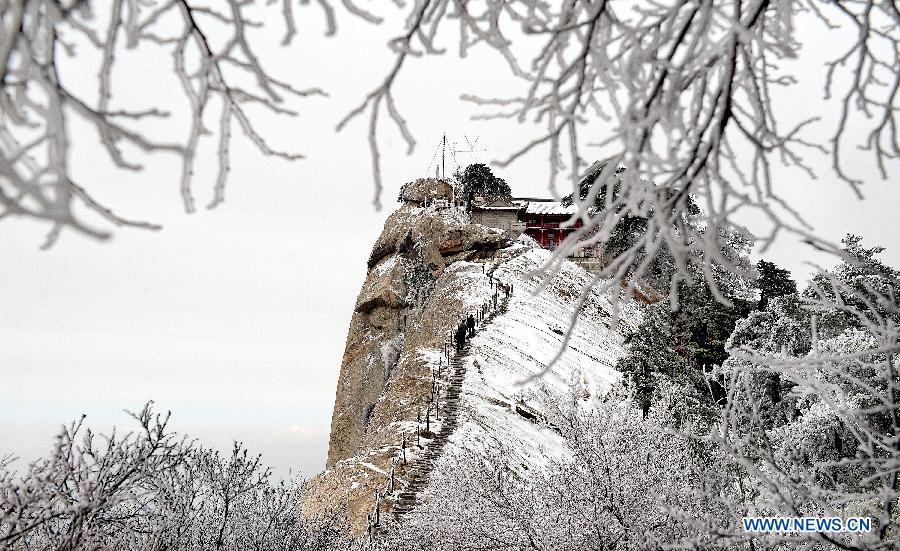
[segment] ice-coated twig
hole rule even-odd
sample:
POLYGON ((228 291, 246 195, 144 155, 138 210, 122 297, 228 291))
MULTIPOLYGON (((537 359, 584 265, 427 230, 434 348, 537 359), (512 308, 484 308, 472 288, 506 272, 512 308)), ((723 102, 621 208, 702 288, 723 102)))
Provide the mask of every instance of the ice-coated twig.
MULTIPOLYGON (((140 171, 143 165, 133 152, 175 154, 182 162, 180 189, 186 211, 194 211, 195 158, 206 136, 217 134, 219 165, 210 208, 222 203, 229 170, 229 148, 234 120, 262 153, 288 160, 303 158, 299 153, 278 150, 258 128, 258 120, 246 111, 246 104, 260 105, 279 116, 295 116, 296 110, 286 106, 286 96, 297 98, 325 94, 317 88, 302 89, 270 74, 257 54, 259 44, 247 34, 247 28, 259 26, 244 14, 250 1, 229 0, 222 6, 190 0, 114 0, 106 4, 84 1, 31 0, 0 5, 0 102, 4 116, 0 120, 0 220, 19 216, 51 223, 45 246, 52 245, 64 230, 71 229, 96 238, 109 238, 108 231, 89 228, 79 207, 86 207, 114 225, 158 229, 157 223, 136 222, 113 213, 111 205, 102 204, 89 192, 96 184, 87 177, 77 186, 68 164, 72 144, 66 135, 72 119, 79 118, 95 129, 103 150, 115 166, 126 171, 140 171), (159 138, 161 134, 144 124, 146 119, 170 116, 168 110, 155 105, 129 105, 114 93, 117 68, 124 50, 136 48, 171 59, 171 74, 177 78, 189 107, 187 132, 181 139, 159 138), (86 47, 96 49, 96 98, 59 77, 68 55, 90 60, 78 52, 86 47), (214 132, 205 123, 213 100, 222 103, 214 132), (174 35, 167 34, 181 22, 181 30, 174 35)), ((285 44, 295 32, 293 2, 286 0, 280 6, 288 29, 285 44)), ((329 20, 329 31, 334 31, 333 11, 326 0, 321 1, 329 20)))

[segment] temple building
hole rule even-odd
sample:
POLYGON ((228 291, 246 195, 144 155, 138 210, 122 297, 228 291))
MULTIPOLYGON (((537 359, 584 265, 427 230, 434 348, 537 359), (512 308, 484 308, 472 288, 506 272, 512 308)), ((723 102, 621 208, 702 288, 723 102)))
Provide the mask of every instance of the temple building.
POLYGON ((583 225, 582 220, 576 220, 574 225, 563 228, 561 224, 570 219, 577 210, 575 205, 566 206, 557 201, 544 199, 520 199, 522 207, 519 213, 519 219, 525 224, 524 233, 536 240, 541 247, 553 250, 571 233, 583 225))
POLYGON ((570 233, 583 226, 582 220, 576 220, 574 226, 562 227, 563 223, 571 218, 578 208, 574 205, 567 206, 553 199, 527 198, 512 198, 508 200, 502 199, 490 202, 481 201, 477 197, 471 208, 473 222, 505 230, 516 235, 524 233, 533 238, 542 247, 553 251, 570 233))
POLYGON ((476 197, 471 209, 471 216, 472 222, 504 230, 516 236, 520 235, 527 229, 524 221, 520 219, 520 212, 523 207, 519 201, 502 199, 490 202, 484 202, 481 197, 476 197))

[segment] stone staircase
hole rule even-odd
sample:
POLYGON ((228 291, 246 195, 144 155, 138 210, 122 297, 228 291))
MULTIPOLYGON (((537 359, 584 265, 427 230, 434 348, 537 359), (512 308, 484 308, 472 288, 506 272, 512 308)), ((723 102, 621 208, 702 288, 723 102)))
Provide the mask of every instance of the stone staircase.
MULTIPOLYGON (((460 420, 462 388, 466 373, 466 359, 470 353, 470 344, 468 340, 461 351, 455 353, 450 360, 449 384, 445 397, 445 405, 441 407, 442 419, 441 429, 417 458, 406 474, 406 484, 396 499, 391 510, 394 521, 401 521, 402 517, 420 503, 421 491, 427 487, 429 477, 449 438, 459 425, 460 420)), ((495 317, 506 312, 508 299, 501 299, 496 310, 483 320, 479 329, 491 323, 495 317)))

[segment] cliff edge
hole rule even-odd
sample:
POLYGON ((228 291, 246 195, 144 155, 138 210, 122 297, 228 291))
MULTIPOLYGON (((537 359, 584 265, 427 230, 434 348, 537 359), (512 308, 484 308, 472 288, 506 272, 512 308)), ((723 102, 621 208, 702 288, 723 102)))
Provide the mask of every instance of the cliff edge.
POLYGON ((637 320, 634 309, 626 305, 619 318, 619 326, 611 327, 612 307, 606 295, 590 293, 566 352, 545 376, 525 386, 519 384, 526 376, 544 369, 559 349, 572 310, 591 275, 567 261, 548 287, 537 295, 538 279, 530 274, 547 260, 550 254, 523 237, 513 242, 503 231, 469 222, 466 212, 452 208, 435 208, 435 199, 452 200, 452 189, 444 181, 427 179, 406 185, 403 205, 390 216, 368 259, 368 274, 355 304, 336 392, 326 470, 306 484, 304 511, 310 515, 326 510, 341 511, 356 531, 363 531, 380 515, 382 523, 417 477, 428 476, 437 448, 490 449, 500 441, 518 457, 525 469, 541 466, 548 454, 565 453, 561 438, 541 423, 541 395, 567 399, 575 391, 587 406, 619 377, 613 366, 622 352, 622 334, 637 320), (462 354, 447 354, 453 331, 470 314, 485 322, 462 354), (441 409, 452 405, 453 421, 441 432, 441 409), (502 294, 504 309, 498 312, 498 299, 502 294), (429 431, 424 431, 424 416, 428 417, 429 431), (454 380, 455 392, 446 390, 454 380))

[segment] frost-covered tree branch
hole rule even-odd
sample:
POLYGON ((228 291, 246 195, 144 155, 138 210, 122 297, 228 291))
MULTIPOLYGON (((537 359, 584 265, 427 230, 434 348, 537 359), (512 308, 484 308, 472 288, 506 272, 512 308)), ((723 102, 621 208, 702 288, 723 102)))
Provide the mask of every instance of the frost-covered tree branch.
MULTIPOLYGON (((762 515, 869 516, 878 524, 871 533, 842 537, 827 533, 809 534, 802 539, 830 544, 843 549, 895 549, 900 521, 900 378, 897 367, 900 356, 900 307, 896 293, 900 285, 895 273, 879 273, 857 260, 847 262, 834 271, 821 271, 803 297, 804 310, 795 310, 795 316, 805 317, 810 331, 806 336, 798 332, 789 315, 766 323, 763 317, 751 318, 737 328, 731 338, 736 347, 724 368, 729 396, 718 427, 708 438, 742 465, 759 494, 753 504, 754 513, 762 515)), ((781 536, 772 535, 765 538, 777 542, 781 536)))
MULTIPOLYGON (((547 152, 551 190, 563 194, 557 180, 564 174, 576 192, 584 174, 593 175, 588 192, 575 194, 579 217, 586 223, 557 251, 556 262, 578 248, 605 244, 620 225, 637 217, 646 221, 639 235, 607 262, 597 280, 636 288, 653 269, 654 257, 666 254, 675 268, 667 288, 674 303, 679 282, 702 277, 721 301, 712 273, 741 270, 721 255, 720 235, 736 232, 737 218, 750 210, 770 221, 768 233, 755 236, 764 249, 783 233, 793 233, 818 248, 836 252, 838 248, 822 239, 783 196, 773 175, 776 164, 799 168, 814 178, 809 154, 830 155, 834 174, 861 193, 860 176, 850 167, 849 152, 861 146, 885 177, 898 156, 897 122, 900 63, 900 15, 894 3, 873 0, 850 2, 732 0, 665 3, 568 0, 561 2, 429 0, 381 5, 369 12, 350 0, 307 2, 273 1, 284 22, 283 45, 289 45, 297 32, 298 7, 312 5, 325 17, 325 34, 337 34, 340 11, 373 24, 393 25, 400 29, 385 51, 393 58, 384 76, 336 126, 340 131, 354 118, 366 116, 377 207, 381 190, 380 122, 390 119, 412 152, 416 142, 395 93, 411 59, 444 55, 449 42, 462 57, 477 49, 499 52, 522 91, 510 97, 462 96, 480 112, 474 118, 507 118, 529 126, 522 146, 499 164, 506 165, 539 148, 547 152), (802 63, 813 46, 797 27, 800 19, 817 22, 847 48, 827 65, 822 105, 836 102, 838 115, 832 123, 813 116, 787 124, 783 90, 801 84, 786 65, 802 63), (694 263, 702 266, 700 275, 688 268, 694 263)), ((77 182, 69 165, 73 118, 92 125, 107 156, 123 170, 138 170, 137 151, 174 155, 181 164, 180 190, 186 210, 195 209, 194 168, 200 143, 212 134, 219 164, 210 207, 224 200, 233 126, 237 125, 263 154, 296 160, 298 152, 278 151, 257 124, 251 105, 285 117, 296 113, 287 98, 322 93, 316 88, 300 90, 269 73, 249 30, 258 24, 248 16, 257 2, 233 0, 217 3, 194 0, 118 0, 105 6, 89 0, 2 2, 0 160, 0 218, 22 216, 50 222, 49 245, 64 227, 99 238, 109 233, 86 222, 86 210, 118 226, 157 227, 119 214, 93 197, 93 182, 77 182), (170 115, 155 106, 125 105, 114 92, 115 68, 123 51, 142 46, 168 57, 190 112, 182 139, 162 140, 151 129, 151 120, 170 115), (86 94, 67 83, 58 70, 76 47, 97 52, 96 94, 86 94)))
MULTIPOLYGON (((195 160, 204 135, 216 134, 218 169, 210 209, 224 201, 233 125, 237 125, 263 154, 291 160, 303 157, 299 153, 277 150, 260 130, 249 107, 256 106, 280 116, 293 116, 296 112, 285 106, 286 98, 323 94, 315 88, 301 90, 269 74, 247 33, 257 24, 246 15, 248 2, 233 0, 214 4, 190 0, 117 0, 103 4, 84 0, 0 2, 0 23, 3 28, 0 55, 0 219, 16 216, 46 221, 52 225, 45 245, 50 247, 64 228, 97 238, 108 238, 109 232, 87 221, 89 212, 114 225, 156 229, 160 226, 120 215, 94 197, 90 190, 96 182, 78 183, 70 166, 73 125, 76 121, 92 126, 108 158, 120 169, 134 171, 143 168, 133 152, 173 154, 181 164, 180 189, 185 209, 190 212, 196 208, 193 190, 195 160), (181 85, 188 108, 186 135, 181 139, 161 140, 152 129, 151 120, 172 116, 156 106, 130 105, 114 92, 114 70, 123 52, 139 48, 152 49, 155 54, 171 60, 171 69, 181 85), (92 62, 89 48, 96 54, 96 90, 92 93, 61 77, 61 71, 76 55, 81 63, 92 62), (215 131, 208 127, 210 117, 218 117, 215 131)), ((286 21, 291 29, 293 12, 285 10, 286 21)), ((293 32, 289 31, 284 42, 289 42, 293 32)))
MULTIPOLYGON (((792 166, 816 177, 805 158, 811 153, 831 155, 835 174, 860 193, 860 180, 846 167, 849 150, 858 146, 870 150, 883 175, 898 155, 896 124, 900 42, 898 10, 891 1, 834 2, 746 0, 679 2, 490 2, 482 4, 425 0, 414 3, 391 74, 351 116, 370 108, 369 134, 377 181, 380 176, 376 133, 380 98, 390 99, 390 88, 408 55, 441 53, 433 41, 437 27, 458 19, 461 54, 478 43, 505 56, 514 75, 523 79, 522 93, 514 97, 463 97, 486 111, 475 118, 507 118, 544 127, 499 165, 506 165, 541 147, 547 151, 554 194, 560 173, 577 185, 585 173, 594 173, 593 189, 580 197, 578 215, 585 223, 556 253, 560 262, 577 248, 605 243, 626 218, 637 217, 648 220, 640 237, 608 262, 600 277, 612 286, 625 282, 633 289, 647 272, 654 255, 671 254, 677 267, 669 290, 675 303, 677 282, 697 277, 687 266, 698 261, 718 298, 711 272, 734 269, 720 256, 720 231, 733 232, 743 211, 762 213, 772 228, 758 239, 764 250, 782 233, 793 233, 817 248, 835 252, 839 249, 819 237, 794 207, 783 198, 773 177, 773 164, 792 166), (818 18, 833 36, 850 40, 847 52, 827 65, 824 101, 839 93, 840 114, 830 140, 821 139, 824 122, 815 117, 784 125, 786 109, 778 89, 799 85, 793 74, 778 67, 806 55, 813 46, 796 28, 799 17, 818 18), (420 40, 420 50, 412 50, 412 41, 420 40), (538 53, 519 61, 529 49, 538 53)), ((406 137, 407 127, 391 100, 387 110, 406 137)))
POLYGON ((149 403, 138 413, 132 415, 137 430, 124 435, 95 433, 83 425, 84 418, 63 427, 48 458, 33 462, 17 473, 12 458, 0 459, 0 548, 14 550, 39 549, 124 549, 128 550, 251 549, 354 549, 354 545, 346 536, 346 528, 333 513, 304 518, 298 505, 303 486, 293 481, 273 483, 270 471, 261 466, 259 457, 252 457, 238 442, 225 457, 178 436, 167 428, 169 416, 155 413, 149 403))
MULTIPOLYGON (((751 210, 763 213, 771 224, 771 234, 758 237, 764 251, 781 232, 792 232, 818 247, 836 252, 836 247, 824 242, 780 194, 772 175, 772 164, 778 162, 813 172, 802 160, 808 150, 824 152, 827 144, 803 136, 816 119, 804 120, 789 128, 781 128, 776 89, 797 83, 790 74, 777 74, 776 65, 797 56, 801 43, 793 22, 802 10, 836 10, 869 22, 860 24, 860 54, 873 68, 870 74, 858 77, 844 103, 845 117, 838 122, 838 136, 843 138, 851 117, 857 123, 867 115, 853 107, 861 101, 886 121, 880 131, 883 139, 897 111, 896 92, 880 86, 879 77, 897 75, 897 13, 887 4, 868 2, 820 7, 800 2, 776 3, 762 2, 682 2, 667 6, 652 4, 623 8, 613 3, 576 2, 550 19, 530 23, 529 32, 548 36, 545 46, 531 64, 536 74, 528 93, 521 98, 489 99, 486 103, 516 107, 510 114, 522 121, 529 116, 547 125, 547 130, 504 162, 509 162, 539 146, 548 145, 554 175, 562 169, 564 156, 573 181, 577 182, 589 162, 583 158, 582 142, 590 139, 609 153, 602 159, 607 168, 597 174, 591 192, 581 197, 578 216, 586 223, 556 254, 560 261, 578 247, 605 242, 628 215, 648 219, 643 234, 607 264, 601 277, 635 287, 646 272, 651 258, 664 252, 672 256, 678 268, 670 289, 674 303, 677 282, 695 277, 686 266, 700 260, 704 277, 716 292, 710 271, 734 269, 720 254, 720 230, 733 231, 739 211, 751 210), (874 61, 874 51, 889 52, 888 60, 874 61), (878 95, 879 101, 864 102, 857 97, 878 95), (597 207, 596 196, 603 194, 605 203, 597 207), (886 30, 875 32, 874 19, 886 30), (690 213, 692 200, 700 212, 690 213), (613 168, 626 168, 621 175, 613 168)), ((830 149, 836 169, 850 145, 836 140, 830 149)), ((874 149, 880 165, 896 156, 888 146, 874 149)))
POLYGON ((510 47, 510 41, 505 38, 498 25, 498 18, 505 13, 516 14, 502 3, 489 2, 481 13, 473 13, 471 3, 460 0, 416 0, 407 18, 403 34, 391 40, 388 45, 396 58, 383 82, 370 92, 359 106, 349 112, 337 125, 338 132, 352 119, 369 110, 368 137, 373 164, 373 174, 375 182, 375 192, 374 205, 379 209, 382 187, 380 157, 377 132, 380 112, 383 107, 400 132, 408 147, 407 152, 411 154, 416 144, 405 119, 399 111, 392 94, 392 88, 408 56, 418 57, 444 54, 445 50, 435 46, 435 37, 440 27, 447 25, 446 20, 459 19, 459 55, 464 58, 473 45, 482 42, 499 51, 507 61, 515 75, 524 76, 510 47))

